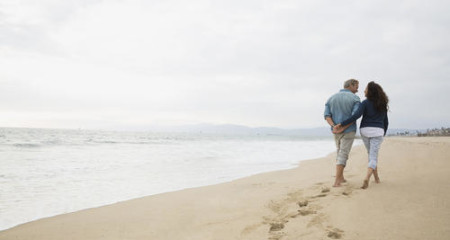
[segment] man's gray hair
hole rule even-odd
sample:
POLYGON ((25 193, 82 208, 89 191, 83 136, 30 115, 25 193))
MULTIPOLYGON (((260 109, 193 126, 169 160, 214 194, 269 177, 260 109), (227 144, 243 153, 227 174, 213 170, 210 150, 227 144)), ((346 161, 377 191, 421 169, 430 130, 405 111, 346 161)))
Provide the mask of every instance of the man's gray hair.
POLYGON ((350 79, 346 81, 345 80, 344 87, 345 88, 351 87, 349 86, 351 85, 359 84, 359 81, 355 79, 350 79))

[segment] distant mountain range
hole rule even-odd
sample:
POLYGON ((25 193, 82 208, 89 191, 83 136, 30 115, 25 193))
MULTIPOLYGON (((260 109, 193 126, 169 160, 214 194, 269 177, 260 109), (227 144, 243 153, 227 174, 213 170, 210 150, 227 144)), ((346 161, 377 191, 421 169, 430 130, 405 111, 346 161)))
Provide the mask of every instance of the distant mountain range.
POLYGON ((241 125, 225 124, 221 125, 207 124, 195 124, 193 125, 172 126, 164 127, 160 126, 156 127, 152 127, 148 130, 152 131, 171 132, 199 133, 212 134, 218 134, 241 135, 281 135, 288 136, 292 135, 299 136, 324 136, 329 135, 329 129, 325 128, 299 129, 287 129, 272 127, 250 127, 241 125))
MULTIPOLYGON (((153 127, 146 129, 151 131, 170 132, 202 133, 209 134, 219 134, 242 135, 271 135, 294 136, 331 136, 330 127, 303 128, 291 129, 287 129, 272 127, 250 127, 241 125, 225 124, 221 125, 207 124, 195 124, 193 125, 172 126, 168 127, 153 127)), ((423 132, 425 130, 397 129, 388 129, 388 135, 395 135, 398 133, 410 132, 409 133, 423 132)))

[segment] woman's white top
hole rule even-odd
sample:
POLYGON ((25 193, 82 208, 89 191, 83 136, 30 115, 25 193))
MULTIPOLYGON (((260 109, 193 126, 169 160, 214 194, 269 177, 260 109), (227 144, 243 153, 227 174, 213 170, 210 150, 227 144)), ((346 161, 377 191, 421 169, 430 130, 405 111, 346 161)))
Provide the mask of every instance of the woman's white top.
POLYGON ((364 128, 360 128, 360 132, 361 136, 368 137, 377 137, 384 136, 384 129, 376 127, 362 127, 364 128))

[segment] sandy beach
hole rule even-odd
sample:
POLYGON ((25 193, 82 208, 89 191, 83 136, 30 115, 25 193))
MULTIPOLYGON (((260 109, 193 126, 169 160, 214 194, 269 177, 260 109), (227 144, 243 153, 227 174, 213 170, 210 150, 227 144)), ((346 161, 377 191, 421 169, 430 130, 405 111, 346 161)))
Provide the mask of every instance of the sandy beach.
POLYGON ((282 239, 450 239, 450 191, 449 185, 450 155, 450 137, 424 137, 422 138, 386 138, 381 148, 379 159, 380 184, 371 181, 368 189, 364 190, 360 189, 367 167, 367 154, 363 146, 354 147, 351 152, 349 161, 344 173, 348 181, 341 188, 332 188, 335 162, 335 154, 331 154, 325 158, 303 161, 294 169, 265 173, 222 184, 156 195, 40 220, 25 224, 0 232, 0 240, 103 239, 107 240, 130 239, 178 239, 208 240, 213 239, 267 239, 271 240, 282 239))

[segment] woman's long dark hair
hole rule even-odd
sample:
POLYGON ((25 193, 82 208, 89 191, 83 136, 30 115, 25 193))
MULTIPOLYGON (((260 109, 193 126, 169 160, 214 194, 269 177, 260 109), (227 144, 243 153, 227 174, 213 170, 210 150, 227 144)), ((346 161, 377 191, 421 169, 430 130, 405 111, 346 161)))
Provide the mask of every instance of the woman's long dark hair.
POLYGON ((382 87, 378 84, 372 81, 370 83, 369 81, 367 88, 368 90, 367 95, 367 99, 373 102, 377 111, 382 112, 387 112, 389 107, 388 108, 388 104, 389 100, 382 87))

